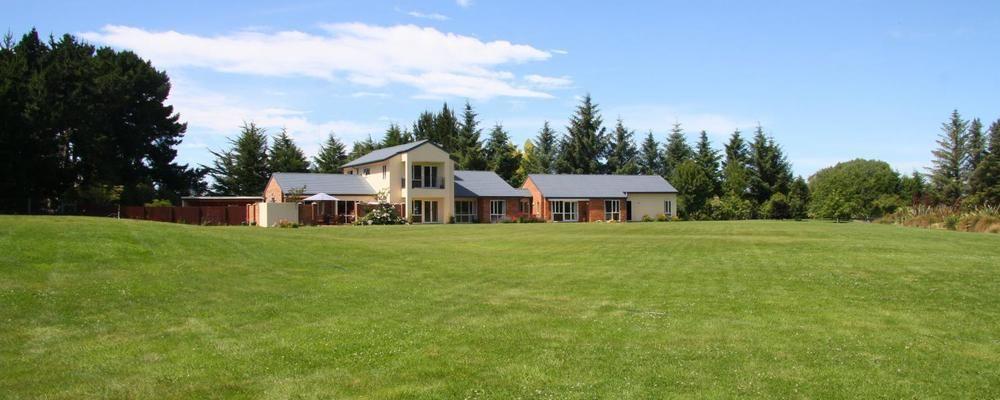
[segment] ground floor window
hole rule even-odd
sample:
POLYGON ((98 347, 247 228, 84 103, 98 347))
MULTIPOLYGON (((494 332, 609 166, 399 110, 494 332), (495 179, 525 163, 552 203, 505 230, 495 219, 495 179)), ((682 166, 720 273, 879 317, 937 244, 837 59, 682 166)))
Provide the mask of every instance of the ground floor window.
POLYGON ((496 222, 500 221, 504 219, 506 215, 506 200, 490 200, 490 222, 496 222))
POLYGON ((470 200, 457 200, 455 203, 455 223, 469 223, 476 222, 476 219, 474 202, 470 200))
POLYGON ((414 223, 435 223, 440 222, 438 214, 438 201, 418 200, 414 200, 411 209, 412 210, 411 217, 411 221, 414 223))
POLYGON ((670 201, 665 201, 664 204, 664 214, 668 216, 672 216, 672 202, 670 201))
POLYGON ((620 200, 604 200, 604 217, 605 221, 620 220, 620 200))
POLYGON ((550 205, 552 220, 558 222, 573 222, 578 221, 577 210, 578 203, 575 201, 551 201, 550 205))

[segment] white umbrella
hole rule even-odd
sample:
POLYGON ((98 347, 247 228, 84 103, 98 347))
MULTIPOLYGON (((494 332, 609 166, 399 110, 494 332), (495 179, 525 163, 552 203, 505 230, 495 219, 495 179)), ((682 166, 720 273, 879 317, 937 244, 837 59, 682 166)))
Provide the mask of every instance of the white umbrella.
POLYGON ((333 196, 329 195, 325 193, 320 193, 313 195, 302 200, 305 201, 332 201, 339 200, 339 199, 333 196))

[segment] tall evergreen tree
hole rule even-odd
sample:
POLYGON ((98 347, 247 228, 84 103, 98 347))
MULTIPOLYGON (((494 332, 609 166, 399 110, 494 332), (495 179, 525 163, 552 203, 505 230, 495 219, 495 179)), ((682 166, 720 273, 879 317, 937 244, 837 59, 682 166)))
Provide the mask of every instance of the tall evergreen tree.
POLYGON ((704 170, 698 164, 695 160, 688 158, 680 163, 674 170, 670 177, 670 181, 678 191, 679 208, 683 216, 693 219, 702 219, 708 217, 702 213, 711 195, 712 188, 712 184, 704 170))
POLYGON ((236 139, 230 139, 231 149, 221 152, 210 151, 215 158, 213 165, 209 170, 209 175, 213 178, 212 193, 219 195, 259 195, 263 190, 270 176, 268 153, 268 141, 264 129, 256 126, 253 122, 245 123, 236 139))
POLYGON ((976 168, 985 156, 987 151, 987 143, 986 138, 983 133, 983 126, 979 118, 974 118, 969 125, 968 131, 967 156, 965 168, 965 174, 966 180, 971 177, 976 168))
POLYGON ((487 158, 488 168, 510 183, 515 186, 520 186, 520 182, 514 180, 517 171, 520 165, 520 161, 521 156, 516 147, 510 141, 508 133, 503 129, 502 125, 496 124, 490 134, 485 147, 485 154, 487 158))
POLYGON ((485 170, 487 166, 480 139, 481 131, 478 126, 477 116, 469 102, 466 102, 463 113, 457 137, 455 154, 457 155, 459 168, 465 170, 485 170))
POLYGON ((551 129, 549 122, 545 121, 542 128, 533 143, 534 151, 534 156, 537 160, 539 169, 538 173, 553 174, 556 170, 556 165, 559 155, 559 143, 555 131, 551 129))
POLYGON ((695 159, 697 163, 705 172, 712 185, 712 195, 721 195, 721 172, 719 168, 721 156, 718 151, 712 148, 706 131, 702 130, 700 133, 699 140, 696 146, 696 150, 695 159))
POLYGON ((1000 118, 992 123, 989 129, 989 142, 986 154, 978 165, 970 180, 970 184, 972 195, 970 201, 973 204, 985 204, 993 206, 1000 206, 1000 118))
POLYGON ((381 143, 381 147, 390 147, 399 145, 404 144, 409 142, 406 137, 404 133, 398 124, 391 123, 384 134, 383 139, 381 143))
POLYGON ((927 195, 927 191, 926 182, 922 174, 914 170, 910 176, 902 176, 900 182, 900 197, 910 205, 914 205, 923 203, 927 195))
POLYGON ((520 163, 520 166, 516 175, 525 178, 531 174, 536 174, 545 173, 540 163, 539 156, 539 151, 532 141, 529 139, 524 142, 522 156, 520 163))
POLYGON ((587 174, 600 173, 604 168, 602 156, 606 153, 607 139, 606 130, 603 126, 603 121, 597 104, 593 103, 591 97, 588 93, 582 100, 575 113, 571 118, 567 130, 568 134, 563 143, 557 163, 557 170, 562 173, 587 174))
POLYGON ((323 173, 342 173, 341 168, 348 160, 345 145, 339 140, 335 134, 330 133, 327 139, 320 149, 318 154, 314 159, 314 172, 323 173))
POLYGON ((412 133, 415 141, 432 139, 432 138, 435 127, 435 114, 429 111, 425 111, 420 114, 417 121, 413 124, 412 133))
POLYGON ((287 133, 286 129, 282 129, 279 135, 273 139, 270 158, 270 170, 273 172, 308 172, 310 165, 303 152, 294 142, 292 138, 287 133))
POLYGON ((380 148, 379 144, 373 140, 371 135, 368 135, 366 139, 360 140, 353 143, 352 149, 349 155, 349 160, 353 160, 365 155, 379 148, 380 148))
POLYGON ((788 201, 790 217, 798 220, 806 218, 809 206, 810 196, 809 188, 807 182, 803 177, 800 176, 793 180, 789 188, 788 201))
POLYGON ((661 155, 659 149, 659 144, 655 139, 653 132, 650 130, 642 144, 638 159, 639 173, 645 175, 662 175, 661 155))
POLYGON ((749 148, 749 193, 758 206, 770 200, 773 195, 778 193, 787 194, 792 178, 791 167, 781 149, 772 138, 765 136, 762 126, 758 125, 755 131, 754 139, 749 148))
POLYGON ((738 129, 734 131, 725 147, 725 156, 722 166, 722 191, 725 196, 746 197, 748 193, 749 181, 749 169, 748 171, 749 157, 747 147, 745 142, 742 138, 741 133, 738 129))
POLYGON ((617 121, 615 129, 612 134, 611 145, 611 149, 607 161, 607 171, 613 174, 620 175, 632 175, 637 174, 639 169, 637 160, 638 152, 633 139, 634 133, 623 126, 623 122, 620 118, 617 121))
POLYGON ((672 176, 674 170, 679 165, 685 161, 693 158, 694 152, 687 142, 680 123, 675 123, 666 141, 663 154, 663 172, 666 177, 672 176))
POLYGON ((459 139, 459 124, 453 111, 448 107, 447 103, 444 103, 440 112, 434 116, 432 129, 428 138, 433 142, 438 144, 450 154, 454 155, 458 149, 459 139))
POLYGON ((954 110, 948 122, 942 124, 942 132, 937 140, 938 148, 932 152, 934 157, 933 162, 934 166, 931 170, 931 182, 933 186, 935 199, 939 202, 951 205, 956 205, 964 193, 964 170, 966 166, 967 152, 967 134, 968 122, 962 119, 958 111, 954 110))

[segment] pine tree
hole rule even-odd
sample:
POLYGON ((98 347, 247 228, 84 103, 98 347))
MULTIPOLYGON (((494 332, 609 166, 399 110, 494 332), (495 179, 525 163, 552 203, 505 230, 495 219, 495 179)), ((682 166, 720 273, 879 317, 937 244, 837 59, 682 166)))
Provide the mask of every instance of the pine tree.
POLYGON ((208 174, 213 177, 212 192, 218 195, 259 195, 263 190, 271 174, 268 157, 268 141, 264 129, 258 127, 251 121, 243 125, 239 136, 235 139, 230 139, 231 149, 220 153, 211 150, 212 155, 216 158, 208 174))
POLYGON ((379 148, 380 148, 379 144, 372 139, 371 135, 368 135, 366 139, 354 142, 353 146, 348 158, 352 160, 359 158, 379 148))
POLYGON ((731 136, 729 141, 725 146, 725 159, 723 160, 722 183, 722 191, 724 195, 738 197, 742 198, 747 196, 749 184, 749 173, 747 165, 749 162, 748 152, 745 141, 741 138, 741 133, 737 128, 731 136))
POLYGON ((570 120, 570 124, 567 128, 568 134, 562 144, 557 164, 558 171, 562 173, 585 174, 600 173, 604 168, 602 157, 606 152, 607 142, 607 136, 599 110, 598 105, 592 102, 591 96, 587 94, 582 100, 575 113, 570 120))
POLYGON ((987 142, 982 130, 983 126, 979 118, 974 118, 971 122, 968 129, 967 160, 966 158, 965 175, 966 179, 970 178, 975 170, 986 154, 987 148, 987 142))
POLYGON ((702 130, 696 148, 695 160, 700 167, 705 171, 706 175, 712 184, 712 195, 721 195, 721 187, 720 156, 718 151, 712 148, 706 131, 702 130))
POLYGON ((749 157, 749 193, 757 205, 761 205, 768 201, 775 193, 787 194, 792 178, 791 167, 781 149, 772 138, 765 136, 762 126, 758 125, 755 131, 754 139, 750 146, 749 157))
POLYGON ((398 124, 391 123, 387 129, 384 135, 381 143, 381 147, 390 147, 399 145, 404 144, 409 142, 398 124))
POLYGON ((915 171, 909 176, 902 176, 900 183, 900 197, 909 204, 912 205, 923 203, 927 193, 926 183, 923 175, 916 171, 915 171))
POLYGON ((545 173, 540 163, 539 152, 532 140, 529 139, 524 142, 522 156, 518 170, 516 175, 525 178, 531 174, 536 174, 545 173))
POLYGON ((559 155, 559 144, 556 136, 556 132, 550 128, 549 122, 545 121, 534 142, 534 155, 537 159, 539 169, 538 173, 550 174, 555 173, 557 160, 559 155))
POLYGON ((310 165, 303 152, 294 142, 285 129, 283 128, 279 135, 273 139, 270 158, 270 168, 272 172, 308 172, 310 165))
POLYGON ((458 168, 465 170, 485 170, 487 166, 480 139, 481 131, 478 127, 477 115, 469 103, 470 102, 466 102, 461 123, 459 128, 455 153, 457 157, 458 168))
POLYGON ((799 220, 807 218, 807 212, 809 207, 810 195, 808 185, 804 178, 800 176, 791 182, 788 196, 789 216, 794 219, 799 220))
POLYGON ((639 173, 645 175, 662 175, 661 155, 659 151, 659 144, 655 139, 653 132, 649 131, 642 145, 638 159, 639 173))
POLYGON ((931 170, 931 180, 934 190, 935 199, 939 202, 951 205, 956 205, 963 195, 964 184, 963 179, 967 156, 967 134, 968 122, 962 119, 958 111, 954 110, 949 121, 941 125, 942 133, 937 141, 939 147, 931 153, 934 157, 933 162, 934 166, 931 170))
POLYGON ((503 129, 502 125, 496 124, 490 134, 485 147, 485 152, 488 168, 516 187, 521 185, 514 179, 521 162, 521 156, 516 147, 510 141, 508 133, 503 129))
POLYGON ((992 123, 989 129, 989 139, 988 150, 974 172, 970 181, 970 185, 972 194, 970 201, 973 204, 984 204, 994 206, 1000 206, 1000 118, 992 123))
POLYGON ((632 175, 637 174, 639 169, 637 161, 638 151, 633 140, 634 132, 624 127, 623 122, 620 118, 617 121, 615 129, 612 134, 611 149, 607 161, 607 171, 613 174, 620 175, 632 175))
POLYGON ((670 181, 678 191, 678 199, 681 212, 683 216, 693 219, 703 219, 708 217, 702 213, 708 200, 711 196, 712 184, 705 172, 698 164, 695 160, 689 158, 681 162, 673 171, 670 177, 670 181))
POLYGON ((432 129, 428 138, 433 142, 438 144, 450 154, 454 155, 458 149, 459 139, 459 124, 453 111, 448 107, 447 103, 444 103, 441 111, 434 116, 432 129))
POLYGON ((668 135, 663 154, 663 174, 667 177, 672 176, 675 168, 685 161, 693 158, 694 154, 692 149, 687 143, 680 123, 675 123, 669 135, 668 135))
POLYGON ((341 167, 348 161, 345 146, 333 133, 330 133, 326 141, 321 147, 319 152, 314 159, 314 172, 323 173, 341 173, 341 167))
POLYGON ((413 124, 412 133, 415 141, 432 139, 435 123, 435 114, 428 111, 424 111, 420 115, 417 121, 413 124))

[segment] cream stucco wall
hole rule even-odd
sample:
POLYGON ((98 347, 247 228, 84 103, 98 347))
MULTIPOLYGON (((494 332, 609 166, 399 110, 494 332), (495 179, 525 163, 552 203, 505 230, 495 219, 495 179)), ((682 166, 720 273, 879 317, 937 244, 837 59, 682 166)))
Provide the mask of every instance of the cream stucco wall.
MULTIPOLYGON (((671 213, 674 217, 677 215, 677 193, 633 193, 628 195, 626 201, 631 201, 632 207, 632 213, 629 217, 629 221, 641 221, 644 215, 654 218, 658 215, 664 213, 664 201, 671 201, 672 208, 671 213)), ((626 207, 623 203, 622 207, 626 207)))
POLYGON ((444 178, 444 188, 401 188, 401 195, 406 199, 407 216, 412 209, 413 200, 425 200, 438 201, 439 219, 442 223, 448 222, 454 214, 454 176, 455 164, 448 154, 436 146, 429 144, 425 144, 399 156, 402 165, 398 166, 404 171, 407 186, 411 183, 412 165, 417 164, 430 164, 439 166, 438 175, 444 178))
POLYGON ((298 222, 298 203, 293 203, 262 202, 258 203, 259 215, 258 226, 265 227, 271 227, 276 225, 279 221, 284 220, 296 223, 298 222))

